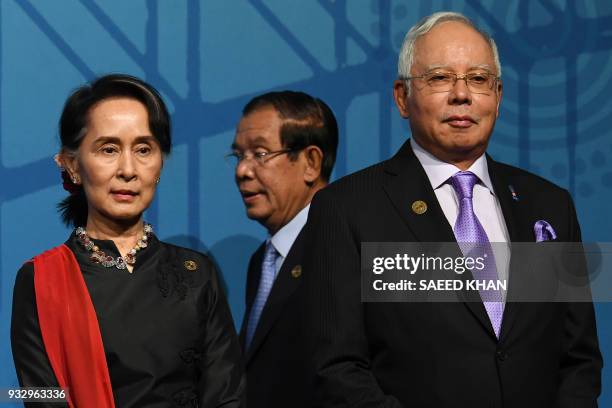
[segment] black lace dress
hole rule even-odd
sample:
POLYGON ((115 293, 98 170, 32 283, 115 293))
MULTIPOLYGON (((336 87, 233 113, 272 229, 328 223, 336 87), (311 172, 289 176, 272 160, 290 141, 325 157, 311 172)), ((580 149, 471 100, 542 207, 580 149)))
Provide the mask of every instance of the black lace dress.
MULTIPOLYGON (((66 244, 74 253, 82 271, 98 319, 116 407, 242 407, 244 384, 240 349, 227 301, 219 283, 216 270, 209 258, 198 252, 164 243, 152 236, 147 247, 138 253, 133 273, 115 268, 106 268, 89 260, 89 252, 79 244, 73 232, 66 244)), ((30 261, 19 270, 15 283, 11 333, 12 348, 18 379, 22 386, 52 387, 58 384, 46 354, 39 327, 34 290, 34 267, 30 261)), ((120 254, 112 241, 93 240, 103 251, 115 257, 120 254)), ((44 406, 39 403, 31 406, 38 407, 44 406)))

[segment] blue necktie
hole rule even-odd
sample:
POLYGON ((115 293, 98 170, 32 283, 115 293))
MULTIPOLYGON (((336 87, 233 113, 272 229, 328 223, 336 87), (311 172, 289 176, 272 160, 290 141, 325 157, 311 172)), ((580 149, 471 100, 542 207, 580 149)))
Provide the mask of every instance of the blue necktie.
MULTIPOLYGON (((497 281, 498 277, 493 251, 486 233, 473 210, 473 187, 479 179, 473 172, 461 171, 452 176, 450 181, 459 198, 459 211, 454 228, 454 233, 464 256, 487 256, 484 269, 479 271, 473 268, 472 273, 475 279, 483 281, 497 281)), ((499 338, 504 309, 503 297, 500 291, 483 289, 480 294, 497 338, 499 338)))
POLYGON ((265 252, 262 264, 261 273, 258 289, 256 296, 250 311, 246 334, 246 348, 248 351, 259 320, 267 299, 272 288, 276 274, 276 261, 278 253, 271 241, 272 240, 268 240, 266 246, 265 252))

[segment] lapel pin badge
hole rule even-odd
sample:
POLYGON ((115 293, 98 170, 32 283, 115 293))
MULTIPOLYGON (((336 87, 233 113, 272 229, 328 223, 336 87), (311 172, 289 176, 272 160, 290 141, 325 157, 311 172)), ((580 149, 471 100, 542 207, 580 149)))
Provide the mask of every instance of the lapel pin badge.
POLYGON ((191 271, 195 271, 197 268, 197 264, 195 261, 191 260, 188 260, 184 262, 184 266, 187 270, 191 271))
POLYGON ((515 190, 513 186, 511 185, 508 186, 512 196, 512 199, 515 201, 519 201, 519 199, 518 195, 515 190))
POLYGON ((412 211, 417 214, 420 215, 426 212, 427 210, 427 205, 424 201, 420 200, 419 200, 412 202, 412 211))
POLYGON ((302 273, 302 269, 301 265, 296 265, 291 271, 291 276, 296 279, 300 277, 302 273))

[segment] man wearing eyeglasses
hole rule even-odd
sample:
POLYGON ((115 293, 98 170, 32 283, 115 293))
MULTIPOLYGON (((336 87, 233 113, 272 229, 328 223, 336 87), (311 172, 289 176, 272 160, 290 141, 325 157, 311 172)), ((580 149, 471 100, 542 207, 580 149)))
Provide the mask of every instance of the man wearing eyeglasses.
POLYGON ((246 289, 246 309, 240 335, 245 354, 247 378, 247 405, 253 408, 308 407, 312 391, 310 386, 312 377, 307 374, 304 359, 305 348, 301 328, 302 313, 300 300, 305 240, 302 231, 307 219, 310 202, 315 193, 327 185, 334 165, 338 140, 337 123, 332 111, 323 101, 301 92, 284 91, 267 93, 256 97, 245 106, 228 158, 235 163, 235 179, 246 208, 247 216, 263 225, 268 231, 268 238, 252 256, 249 264, 246 289))
MULTIPOLYGON (((601 356, 599 350, 592 303, 506 303, 505 289, 492 290, 488 298, 481 292, 452 303, 362 302, 361 272, 362 243, 374 242, 449 242, 461 249, 468 243, 488 248, 494 243, 527 242, 550 240, 578 242, 582 239, 574 207, 568 192, 528 172, 496 162, 485 154, 499 110, 502 95, 501 68, 495 42, 463 15, 455 13, 435 13, 416 24, 407 34, 399 56, 399 78, 394 84, 394 96, 400 115, 408 120, 412 136, 391 159, 334 182, 315 196, 309 215, 307 239, 311 245, 305 266, 306 332, 313 351, 312 360, 316 374, 316 407, 387 408, 434 407, 579 408, 596 407, 600 388, 601 356)), ((483 270, 489 281, 509 276, 511 289, 513 276, 507 252, 499 251, 483 270)), ((479 273, 474 267, 470 273, 477 279, 479 273)))

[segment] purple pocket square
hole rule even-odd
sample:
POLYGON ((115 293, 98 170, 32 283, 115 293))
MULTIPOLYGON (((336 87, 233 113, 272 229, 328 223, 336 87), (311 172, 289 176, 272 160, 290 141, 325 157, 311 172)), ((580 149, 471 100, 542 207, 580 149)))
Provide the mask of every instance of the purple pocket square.
POLYGON ((534 230, 536 242, 540 242, 554 240, 557 238, 557 234, 551 225, 546 221, 542 220, 538 220, 534 225, 534 230))

